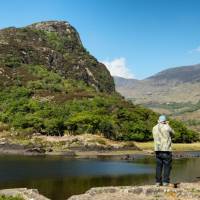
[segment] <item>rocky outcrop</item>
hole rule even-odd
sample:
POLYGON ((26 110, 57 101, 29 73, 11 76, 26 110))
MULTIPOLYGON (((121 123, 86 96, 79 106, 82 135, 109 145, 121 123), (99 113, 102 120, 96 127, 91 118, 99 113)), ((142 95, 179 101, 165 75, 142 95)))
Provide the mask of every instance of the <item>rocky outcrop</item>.
POLYGON ((6 86, 12 84, 12 78, 17 77, 25 77, 29 79, 33 77, 27 77, 27 72, 23 69, 19 70, 22 65, 41 65, 49 69, 59 73, 59 74, 68 79, 81 80, 93 87, 98 91, 109 92, 115 92, 114 82, 107 68, 89 53, 83 46, 78 33, 75 28, 65 21, 48 21, 46 22, 41 22, 33 24, 23 28, 18 28, 12 27, 0 30, 0 86, 6 86))
POLYGON ((92 156, 97 156, 103 154, 115 152, 118 157, 118 151, 125 152, 120 157, 121 159, 130 160, 134 159, 136 156, 126 155, 126 151, 138 151, 141 149, 136 146, 134 142, 128 142, 116 141, 110 140, 102 136, 93 134, 73 135, 66 135, 62 137, 58 136, 48 136, 37 134, 23 141, 26 145, 19 144, 23 142, 15 139, 15 143, 14 143, 14 138, 0 138, 0 154, 26 155, 63 155, 71 157, 78 156, 88 156, 92 154, 92 156))
POLYGON ((85 194, 72 196, 68 200, 105 200, 111 199, 120 200, 174 200, 199 200, 200 198, 200 182, 195 182, 197 183, 182 183, 177 187, 179 188, 169 187, 157 187, 152 185, 146 186, 134 186, 112 187, 107 187, 93 188, 86 192, 85 194))
POLYGON ((39 193, 37 189, 33 189, 21 188, 14 188, 12 189, 6 189, 0 190, 0 196, 2 195, 6 196, 19 197, 23 198, 25 200, 48 200, 50 199, 40 194, 39 193))
MULTIPOLYGON (((157 187, 152 185, 144 186, 129 186, 109 187, 105 187, 93 188, 88 191, 84 194, 71 196, 68 200, 109 200, 113 199, 118 200, 171 200, 200 200, 200 182, 195 182, 193 183, 183 183, 179 184, 177 188, 175 187, 157 187)), ((11 196, 15 197, 16 196, 23 198, 25 200, 50 200, 50 199, 40 194, 37 189, 17 188, 7 189, 0 190, 0 195, 11 196)))
POLYGON ((45 31, 50 32, 58 33, 60 37, 69 37, 70 34, 70 37, 74 37, 74 39, 76 39, 77 44, 82 45, 82 43, 79 34, 77 32, 68 22, 64 21, 45 21, 47 22, 43 22, 35 23, 31 25, 27 26, 29 28, 35 30, 45 31))
POLYGON ((34 145, 24 145, 11 143, 10 141, 8 142, 0 143, 0 154, 4 154, 19 155, 44 155, 46 151, 40 144, 40 146, 36 144, 34 145))
POLYGON ((40 136, 36 136, 32 139, 33 143, 37 143, 35 141, 39 140, 43 142, 44 144, 48 144, 52 146, 58 146, 59 143, 60 149, 61 150, 67 150, 67 153, 74 152, 92 152, 90 151, 97 152, 105 152, 133 150, 140 150, 135 144, 134 142, 129 142, 115 141, 111 140, 99 135, 93 134, 83 134, 81 135, 66 135, 62 137, 56 136, 46 136, 42 135, 40 136))

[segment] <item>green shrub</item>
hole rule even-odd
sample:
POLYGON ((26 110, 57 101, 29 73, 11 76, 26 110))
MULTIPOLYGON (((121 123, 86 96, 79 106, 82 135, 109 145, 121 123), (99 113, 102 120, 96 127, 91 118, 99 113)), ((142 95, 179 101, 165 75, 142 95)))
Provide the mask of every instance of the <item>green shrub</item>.
POLYGON ((75 134, 88 133, 92 133, 92 134, 96 133, 100 133, 104 135, 105 137, 110 138, 115 138, 114 129, 113 127, 112 120, 108 117, 96 114, 95 114, 85 111, 81 112, 80 112, 73 116, 68 119, 65 123, 67 130, 75 134))
POLYGON ((4 62, 5 66, 13 68, 19 67, 21 64, 21 59, 18 57, 14 55, 8 55, 8 56, 4 58, 4 62))
POLYGON ((43 130, 45 134, 52 135, 56 135, 60 136, 64 135, 64 121, 62 119, 52 118, 53 119, 48 119, 44 120, 44 130, 43 130))
POLYGON ((173 142, 178 143, 188 143, 195 142, 199 140, 199 138, 198 134, 194 131, 190 130, 182 123, 178 121, 173 120, 173 121, 170 122, 171 125, 175 132, 175 134, 173 138, 173 142))

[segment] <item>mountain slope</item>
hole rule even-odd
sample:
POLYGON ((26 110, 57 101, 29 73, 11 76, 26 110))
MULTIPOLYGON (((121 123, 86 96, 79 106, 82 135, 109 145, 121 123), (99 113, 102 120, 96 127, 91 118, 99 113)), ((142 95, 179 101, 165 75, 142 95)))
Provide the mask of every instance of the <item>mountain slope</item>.
POLYGON ((122 85, 115 79, 116 86, 116 90, 126 97, 132 99, 137 103, 164 103, 177 102, 179 103, 192 101, 190 102, 197 103, 200 98, 199 85, 200 87, 200 64, 196 65, 188 66, 169 69, 161 72, 144 80, 136 81, 134 79, 134 83, 131 83, 127 86, 122 85))
POLYGON ((3 67, 1 75, 3 80, 3 85, 6 86, 11 83, 9 77, 12 76, 12 69, 17 69, 17 67, 23 64, 42 65, 46 67, 47 69, 55 71, 66 78, 72 78, 78 80, 82 80, 86 83, 94 87, 96 90, 110 92, 114 92, 114 82, 109 72, 104 65, 100 63, 86 51, 82 44, 79 36, 77 32, 69 23, 60 21, 51 21, 38 23, 22 28, 15 28, 13 27, 0 30, 0 66, 3 67))
POLYGON ((117 88, 130 88, 134 85, 136 85, 139 81, 135 79, 127 79, 120 77, 116 76, 112 77, 114 78, 115 84, 117 88))
POLYGON ((148 78, 147 78, 148 80, 157 81, 161 81, 165 80, 166 82, 175 81, 178 83, 184 83, 189 82, 191 83, 200 82, 200 64, 195 65, 187 66, 173 68, 162 71, 159 73, 155 75, 148 78))

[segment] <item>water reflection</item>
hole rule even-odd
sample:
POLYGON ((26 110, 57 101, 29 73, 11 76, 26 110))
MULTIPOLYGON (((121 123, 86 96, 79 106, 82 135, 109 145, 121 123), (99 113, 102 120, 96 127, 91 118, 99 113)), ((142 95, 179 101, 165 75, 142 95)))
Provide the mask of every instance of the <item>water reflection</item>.
MULTIPOLYGON (((0 188, 19 187, 37 188, 41 193, 53 199, 58 200, 66 199, 68 197, 74 194, 82 193, 92 187, 102 186, 133 185, 154 184, 154 178, 155 164, 153 158, 147 158, 129 162, 123 161, 97 160, 70 160, 62 157, 37 157, 1 156, 0 159, 0 188)), ((199 174, 200 159, 196 158, 176 160, 173 162, 172 181, 193 181, 199 174)))

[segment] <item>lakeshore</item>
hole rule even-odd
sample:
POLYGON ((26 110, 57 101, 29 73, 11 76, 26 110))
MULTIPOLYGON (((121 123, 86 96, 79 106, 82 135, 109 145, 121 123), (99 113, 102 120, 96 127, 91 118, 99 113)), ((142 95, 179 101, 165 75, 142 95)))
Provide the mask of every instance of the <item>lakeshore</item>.
MULTIPOLYGON (((130 141, 126 142, 116 141, 110 140, 100 135, 96 135, 86 134, 74 136, 72 135, 66 135, 62 137, 58 136, 52 136, 36 135, 29 138, 10 135, 7 133, 0 133, 0 154, 17 155, 27 155, 34 156, 36 155, 61 156, 79 158, 93 158, 106 157, 114 159, 133 159, 146 156, 154 156, 154 147, 153 142, 138 142, 130 141)), ((182 144, 176 143, 173 144, 173 153, 176 158, 181 157, 200 157, 200 141, 195 143, 182 144)))

